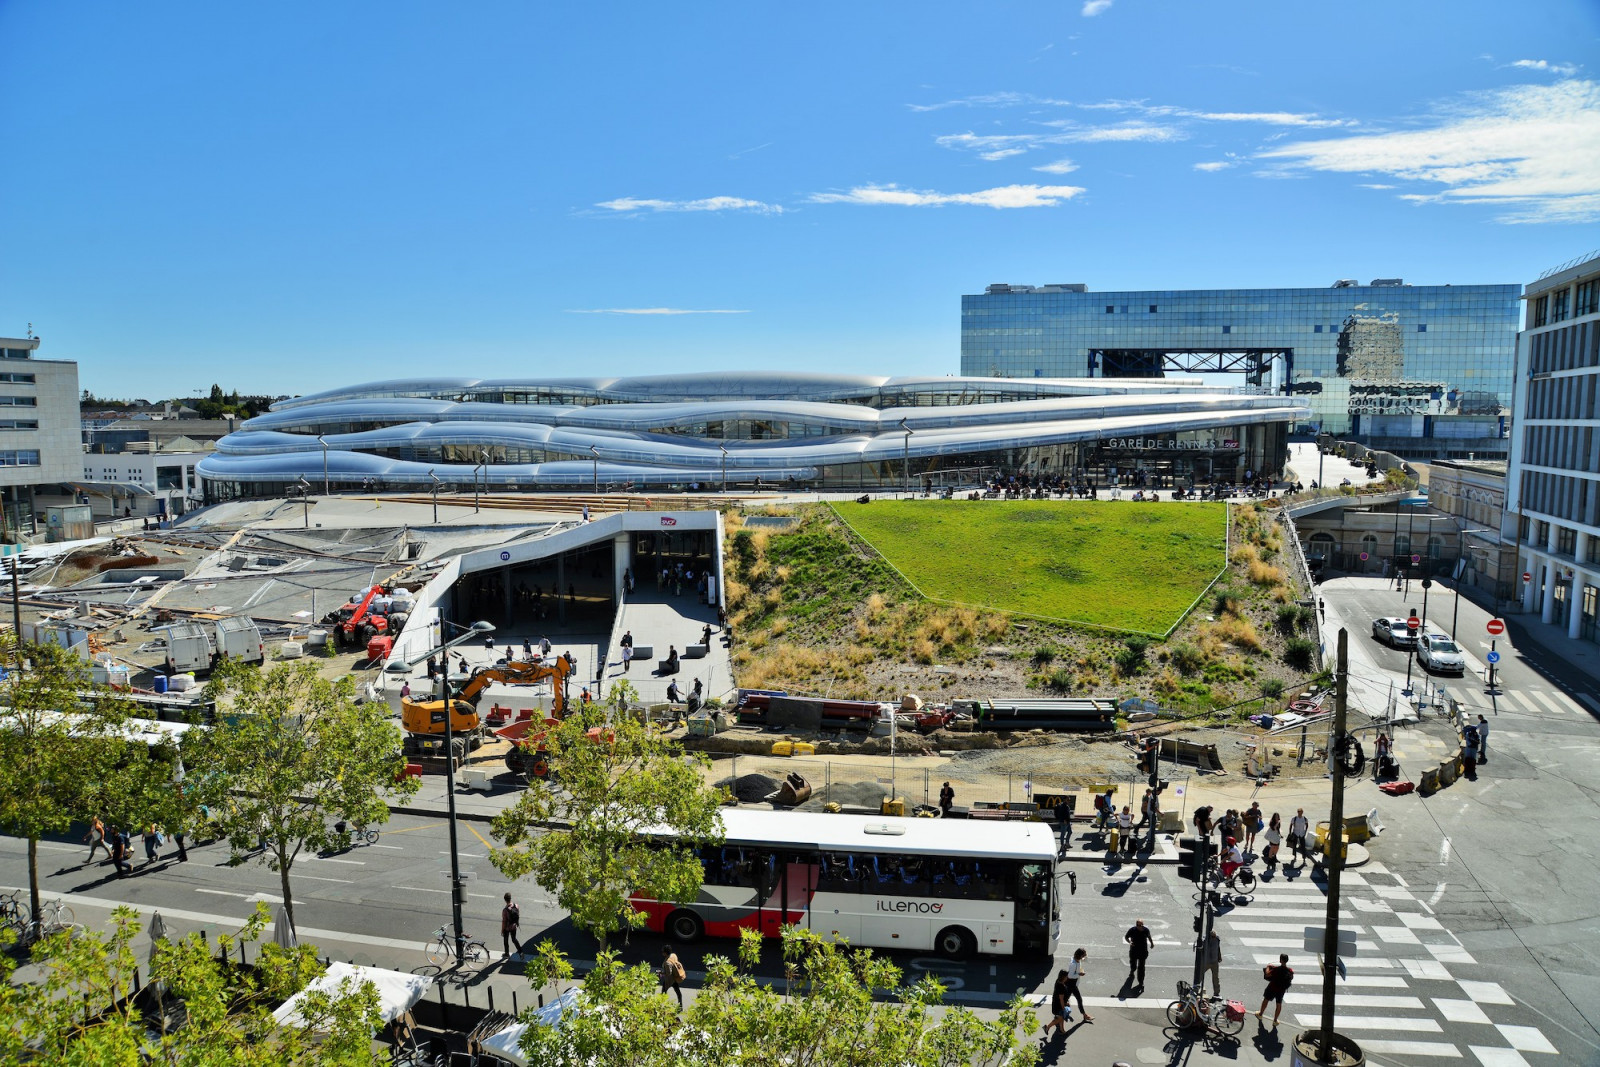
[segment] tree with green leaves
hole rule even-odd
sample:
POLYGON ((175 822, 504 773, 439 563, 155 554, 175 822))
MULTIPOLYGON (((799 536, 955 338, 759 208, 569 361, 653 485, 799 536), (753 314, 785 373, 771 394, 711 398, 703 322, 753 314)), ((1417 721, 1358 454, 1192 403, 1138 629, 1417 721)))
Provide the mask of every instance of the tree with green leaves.
POLYGON ((214 673, 207 692, 218 701, 218 723, 184 748, 191 779, 238 863, 252 853, 278 875, 290 924, 294 917, 290 873, 303 850, 322 851, 343 843, 332 824, 340 819, 356 827, 385 823, 390 815, 385 797, 407 798, 418 789, 417 779, 405 776, 399 729, 389 720, 384 703, 357 704, 353 679, 330 680, 320 676, 315 662, 278 663, 265 670, 243 663, 222 664, 214 673))
POLYGON ((155 751, 129 733, 127 704, 110 698, 109 692, 95 694, 87 664, 75 654, 54 644, 20 646, 21 663, 13 634, 0 635, 0 654, 10 668, 0 691, 0 832, 27 840, 31 911, 39 916, 38 846, 42 837, 67 831, 73 824, 100 815, 115 824, 130 826, 153 820, 157 805, 171 795, 176 753, 168 746, 155 751))
MULTIPOLYGON (((762 939, 755 930, 742 932, 738 964, 720 956, 707 958, 705 981, 680 1014, 648 965, 623 966, 613 952, 602 952, 558 1026, 529 1025, 520 1046, 529 1062, 558 1067, 716 1067, 778 1063, 835 1067, 876 1067, 888 1063, 912 1067, 999 1067, 1013 1062, 1038 1021, 1020 996, 987 1020, 964 1008, 943 1006, 944 987, 931 975, 906 986, 898 966, 870 952, 826 941, 813 931, 787 926, 781 938, 786 977, 780 986, 769 985, 750 973, 760 956, 762 939)), ((526 971, 536 990, 572 982, 573 969, 562 953, 547 941, 540 944, 526 971)))
POLYGON ((334 991, 319 991, 302 998, 296 1026, 279 1025, 271 1010, 325 972, 312 945, 285 949, 270 941, 256 945, 252 967, 235 966, 227 956, 259 941, 269 914, 261 904, 237 936, 219 936, 215 949, 196 933, 175 941, 159 940, 147 967, 134 942, 141 928, 136 911, 123 906, 114 910, 111 930, 52 934, 35 946, 27 981, 17 981, 10 955, 0 955, 0 1063, 160 1065, 195 1067, 225 1064, 241 1067, 366 1067, 380 1063, 370 1039, 380 1024, 377 990, 370 982, 344 982, 334 991), (146 968, 149 980, 140 996, 130 996, 146 968))
POLYGON ((631 686, 619 681, 609 692, 611 707, 584 702, 568 710, 566 718, 537 742, 547 750, 550 777, 530 779, 528 791, 494 821, 494 833, 505 844, 491 851, 491 862, 511 879, 531 875, 572 917, 574 923, 604 943, 613 932, 642 925, 647 916, 632 906, 629 898, 635 894, 661 901, 691 901, 698 894, 704 877, 696 849, 721 840, 720 793, 708 787, 701 773, 705 757, 687 755, 655 727, 626 711, 634 696, 631 686), (652 841, 642 835, 649 829, 668 829, 674 837, 652 841))

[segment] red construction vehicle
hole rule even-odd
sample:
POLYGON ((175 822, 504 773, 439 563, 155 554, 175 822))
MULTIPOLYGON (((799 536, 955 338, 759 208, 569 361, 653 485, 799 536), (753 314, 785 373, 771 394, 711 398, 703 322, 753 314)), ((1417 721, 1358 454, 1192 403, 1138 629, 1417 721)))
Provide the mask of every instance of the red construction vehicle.
POLYGON ((349 602, 325 616, 322 622, 330 628, 337 647, 364 647, 375 636, 389 633, 389 621, 386 614, 378 613, 372 610, 373 601, 384 594, 383 586, 374 584, 361 600, 349 602))

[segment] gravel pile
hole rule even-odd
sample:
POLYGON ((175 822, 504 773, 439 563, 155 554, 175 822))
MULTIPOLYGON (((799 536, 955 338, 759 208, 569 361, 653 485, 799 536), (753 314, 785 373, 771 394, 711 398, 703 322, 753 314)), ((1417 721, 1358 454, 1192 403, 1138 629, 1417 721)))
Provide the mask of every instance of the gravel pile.
POLYGON ((740 802, 759 802, 779 789, 781 784, 778 780, 764 775, 751 773, 734 778, 725 778, 717 783, 718 787, 729 789, 740 802))

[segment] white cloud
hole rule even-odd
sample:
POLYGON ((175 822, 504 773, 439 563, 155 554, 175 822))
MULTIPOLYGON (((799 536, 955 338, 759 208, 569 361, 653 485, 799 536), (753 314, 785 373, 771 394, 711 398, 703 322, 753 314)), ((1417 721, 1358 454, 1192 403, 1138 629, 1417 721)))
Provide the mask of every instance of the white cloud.
POLYGON ((1046 124, 1063 130, 1050 138, 1049 143, 1084 143, 1140 141, 1145 142, 1163 142, 1183 139, 1185 134, 1175 127, 1152 124, 1138 119, 1107 126, 1080 126, 1065 120, 1057 120, 1046 124))
POLYGON ((1325 119, 1315 114, 1287 112, 1208 112, 1174 108, 1156 107, 1148 109, 1151 115, 1185 117, 1216 122, 1243 122, 1260 124, 1317 128, 1332 128, 1357 125, 1354 120, 1325 119))
POLYGON ((1036 171, 1058 175, 1072 172, 1078 169, 1078 165, 1069 159, 1062 159, 1053 162, 1039 165, 1031 168, 1036 171))
POLYGON ((991 107, 1042 106, 1059 107, 1072 106, 1070 101, 1035 96, 1031 94, 1003 91, 994 93, 982 94, 925 105, 907 104, 908 109, 915 112, 930 112, 956 107, 991 107))
POLYGON ((1358 187, 1379 190, 1386 190, 1396 188, 1392 183, 1358 183, 1358 187))
POLYGON ((1193 164, 1193 169, 1204 172, 1215 172, 1227 169, 1235 164, 1229 161, 1207 161, 1193 164))
POLYGON ((1085 17, 1094 17, 1104 12, 1112 6, 1113 0, 1085 0, 1080 13, 1085 17))
POLYGON ((585 309, 567 309, 568 313, 581 314, 648 315, 700 315, 705 314, 720 315, 743 314, 749 313, 748 309, 690 309, 662 307, 652 308, 607 308, 585 309))
POLYGON ((1528 59, 1523 59, 1511 62, 1510 67, 1548 72, 1563 76, 1569 76, 1575 74, 1579 69, 1576 65, 1568 64, 1552 63, 1543 59, 1532 60, 1528 59))
POLYGON ((1432 183, 1442 187, 1437 192, 1406 194, 1415 201, 1500 205, 1508 211, 1499 218, 1506 222, 1582 222, 1600 219, 1600 83, 1570 79, 1550 86, 1519 86, 1473 95, 1431 117, 1430 128, 1290 143, 1260 154, 1262 158, 1280 161, 1287 167, 1339 173, 1384 175, 1405 181, 1432 183))
POLYGON ((978 205, 997 209, 1057 206, 1085 191, 1082 187, 1069 186, 1009 185, 968 193, 951 194, 902 188, 894 184, 882 185, 857 186, 844 193, 819 193, 808 198, 814 203, 845 203, 869 205, 913 206, 978 205))
POLYGON ((781 213, 784 209, 779 205, 769 204, 761 201, 728 196, 718 196, 691 200, 669 200, 626 197, 598 203, 594 206, 620 212, 694 212, 749 211, 760 213, 781 213))
POLYGON ((1007 147, 987 151, 980 154, 980 158, 989 161, 997 161, 1006 158, 1027 153, 1028 149, 1021 147, 1007 147))

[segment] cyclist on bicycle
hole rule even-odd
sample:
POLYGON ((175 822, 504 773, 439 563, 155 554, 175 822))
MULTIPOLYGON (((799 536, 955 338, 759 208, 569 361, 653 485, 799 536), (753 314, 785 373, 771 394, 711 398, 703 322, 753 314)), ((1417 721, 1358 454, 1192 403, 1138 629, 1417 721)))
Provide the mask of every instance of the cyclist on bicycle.
POLYGON ((1224 879, 1231 878, 1244 862, 1242 851, 1238 845, 1236 839, 1229 837, 1225 843, 1225 848, 1221 856, 1221 869, 1224 879))

